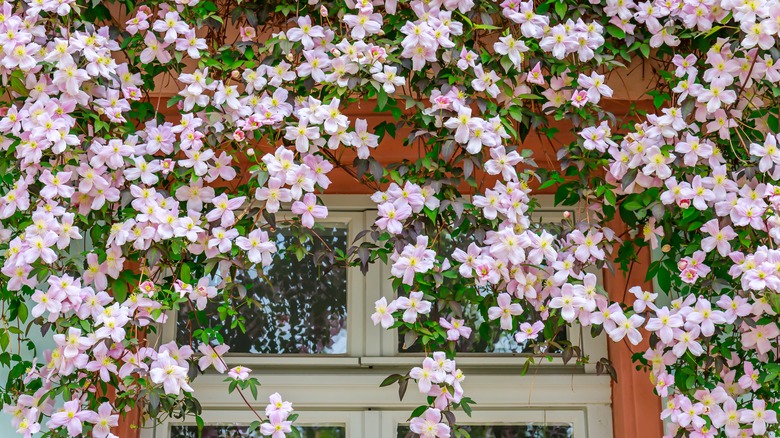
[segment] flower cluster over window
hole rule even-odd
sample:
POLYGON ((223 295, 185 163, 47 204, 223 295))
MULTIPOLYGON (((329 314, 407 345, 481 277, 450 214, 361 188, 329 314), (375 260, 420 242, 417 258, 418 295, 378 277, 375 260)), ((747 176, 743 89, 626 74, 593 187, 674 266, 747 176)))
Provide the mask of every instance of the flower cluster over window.
POLYGON ((591 358, 561 335, 572 322, 634 346, 647 339, 651 347, 636 357, 668 404, 662 415, 672 426, 668 436, 771 436, 778 432, 780 271, 779 56, 780 6, 776 0, 543 0, 539 1, 407 0, 153 0, 149 1, 7 0, 0 3, 0 226, 1 272, 0 364, 9 370, 0 398, 21 436, 107 436, 125 413, 138 409, 146 419, 193 416, 202 429, 201 405, 191 383, 202 372, 227 373, 226 389, 240 397, 257 419, 246 431, 276 438, 301 435, 291 405, 278 394, 262 394, 259 380, 246 366, 228 367, 223 356, 234 349, 274 352, 342 351, 347 307, 339 299, 319 294, 321 282, 337 283, 347 268, 389 263, 395 297, 378 301, 372 321, 398 333, 421 353, 422 366, 387 378, 384 385, 398 383, 401 397, 412 379, 428 399, 410 417, 411 433, 427 438, 469 435, 453 412, 472 410, 465 377, 454 365, 459 343, 491 338, 491 329, 541 352, 560 352, 564 362, 595 362, 597 370, 617 377, 608 358, 591 358), (379 218, 349 243, 328 224, 329 208, 319 196, 339 180, 373 194, 379 218), (645 246, 661 251, 646 276, 656 280, 665 298, 635 286, 615 303, 588 268, 630 270, 645 246), (535 189, 554 189, 556 202, 580 211, 555 223, 532 222, 535 189), (640 66, 651 73, 644 102, 615 101, 640 66), (170 315, 180 315, 177 342, 159 344, 154 335, 170 315), (30 332, 50 338, 55 347, 40 352, 30 332), (249 400, 271 396, 267 410, 259 413, 249 400), (276 309, 283 300, 301 312, 295 317, 276 309), (316 314, 318 319, 307 327, 297 321, 316 314))

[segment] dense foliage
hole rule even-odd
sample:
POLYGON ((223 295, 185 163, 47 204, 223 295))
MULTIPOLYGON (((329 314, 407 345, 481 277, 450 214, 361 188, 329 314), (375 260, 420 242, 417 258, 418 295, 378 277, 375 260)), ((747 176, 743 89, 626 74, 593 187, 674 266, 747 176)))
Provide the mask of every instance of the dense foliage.
MULTIPOLYGON (((775 0, 607 0, 575 1, 365 0, 247 2, 198 0, 147 1, 15 0, 0 8, 0 71, 4 88, 0 121, 0 227, 2 314, 0 363, 10 371, 0 396, 20 435, 107 437, 121 414, 136 407, 151 419, 200 415, 200 406, 190 384, 200 371, 228 372, 227 389, 257 396, 259 383, 245 366, 227 370, 225 329, 246 331, 246 309, 258 304, 241 278, 247 270, 294 257, 337 268, 389 263, 398 298, 376 302, 375 324, 398 329, 406 345, 425 352, 421 366, 385 380, 405 387, 411 379, 430 402, 411 413, 410 432, 427 438, 468 436, 452 412, 471 409, 455 359, 459 339, 477 336, 464 314, 479 314, 484 338, 493 325, 539 353, 559 352, 566 361, 598 362, 598 369, 615 375, 608 359, 587 357, 560 334, 573 322, 635 346, 649 337, 649 350, 635 359, 648 370, 667 406, 662 415, 676 428, 669 436, 763 436, 778 431, 780 376, 777 316, 780 285, 780 205, 778 127, 780 3, 775 0), (328 190, 331 171, 344 173, 373 191, 379 217, 348 251, 332 250, 320 236, 329 211, 317 195, 328 190), (587 267, 630 270, 640 247, 660 249, 647 275, 664 295, 634 287, 630 303, 612 302, 587 267), (610 114, 607 104, 630 68, 653 72, 652 106, 610 114), (533 187, 554 187, 557 202, 573 208, 560 223, 533 222, 533 187), (190 345, 154 342, 157 327, 175 313, 190 317, 190 345), (392 138, 402 139, 408 153, 403 161, 382 164, 371 154, 392 138), (539 168, 523 144, 533 139, 557 146, 558 157, 539 168), (379 125, 343 114, 349 106, 386 115, 379 125), (39 352, 29 336, 35 330, 53 338, 57 348, 39 352), (280 229, 292 237, 282 245, 268 235, 280 229), (629 230, 619 235, 608 225, 623 221, 629 230)), ((298 434, 291 404, 275 394, 250 428, 275 438, 298 434)))

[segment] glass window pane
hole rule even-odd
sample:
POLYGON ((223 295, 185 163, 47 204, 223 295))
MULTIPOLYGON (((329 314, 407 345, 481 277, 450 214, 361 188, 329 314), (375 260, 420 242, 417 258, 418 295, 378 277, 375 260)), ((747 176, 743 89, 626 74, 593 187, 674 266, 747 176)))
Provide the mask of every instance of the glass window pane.
MULTIPOLYGON (((456 351, 463 353, 519 354, 521 353, 530 354, 534 353, 534 347, 529 340, 518 344, 514 337, 515 331, 501 330, 497 323, 489 324, 483 324, 486 320, 474 303, 467 303, 463 308, 462 315, 465 325, 472 328, 471 336, 467 339, 462 337, 456 342, 456 351)), ((404 353, 417 353, 423 351, 419 342, 408 348, 404 348, 404 336, 399 334, 398 351, 404 353)), ((562 330, 555 339, 560 340, 566 340, 566 331, 562 330)), ((559 349, 554 347, 546 353, 554 354, 560 353, 559 349)), ((544 342, 540 333, 539 343, 544 342)), ((515 319, 521 322, 522 316, 515 319)), ((540 351, 541 355, 546 352, 540 351)))
MULTIPOLYGON (((247 426, 227 426, 207 425, 202 431, 202 438, 262 438, 259 429, 251 433, 246 433, 247 426)), ((292 426, 298 430, 302 438, 346 438, 346 432, 344 426, 292 426)), ((197 426, 171 426, 171 431, 170 438, 198 438, 198 430, 197 426)))
MULTIPOLYGON (((245 321, 246 333, 242 333, 238 327, 231 328, 233 317, 228 316, 224 323, 220 321, 216 301, 210 301, 206 309, 208 320, 206 327, 217 328, 232 353, 275 354, 345 354, 347 349, 347 272, 344 266, 334 266, 325 258, 318 256, 340 247, 345 253, 348 245, 348 229, 346 224, 325 224, 323 229, 315 230, 319 238, 311 237, 300 245, 309 252, 300 262, 292 251, 288 253, 285 249, 298 244, 299 240, 290 230, 281 228, 268 236, 276 242, 279 250, 273 257, 273 262, 267 267, 258 266, 236 272, 234 282, 246 288, 246 299, 239 299, 233 303, 245 321)), ((190 308, 180 310, 177 321, 177 338, 180 344, 188 344, 194 330, 200 327, 196 321, 192 321, 190 308)), ((214 284, 219 283, 222 279, 214 278, 214 284)))
MULTIPOLYGON (((573 428, 571 424, 534 424, 533 423, 518 425, 458 425, 458 428, 468 432, 470 438, 571 438, 573 435, 573 428)), ((408 425, 399 425, 397 431, 397 438, 415 437, 416 435, 411 433, 408 425)))
MULTIPOLYGON (((560 349, 553 347, 548 350, 535 351, 534 345, 529 342, 517 343, 514 337, 515 331, 500 330, 497 320, 490 323, 485 323, 487 315, 481 313, 477 305, 472 302, 477 295, 484 297, 494 293, 489 287, 476 286, 474 279, 464 279, 459 277, 455 279, 444 278, 441 290, 449 291, 453 294, 458 290, 466 289, 463 293, 471 299, 467 300, 456 299, 457 294, 450 297, 453 301, 460 302, 466 301, 466 305, 460 309, 461 316, 449 310, 440 315, 435 305, 427 318, 434 321, 438 321, 440 317, 463 319, 466 326, 472 328, 471 336, 467 339, 461 337, 456 344, 456 351, 464 353, 513 354, 557 354, 562 353, 560 349)), ((467 252, 469 245, 473 243, 480 244, 474 235, 460 235, 454 241, 452 236, 448 234, 443 234, 438 241, 437 254, 451 254, 458 248, 467 252)), ((405 346, 404 336, 399 330, 398 353, 417 353, 423 351, 422 345, 418 342, 410 346, 405 346)), ((514 319, 518 325, 523 322, 533 322, 537 320, 529 311, 514 319)), ((546 212, 535 220, 558 218, 562 218, 562 211, 546 212)), ((568 339, 566 330, 561 330, 554 339, 559 341, 568 339)), ((537 341, 538 347, 545 342, 541 333, 537 341)))

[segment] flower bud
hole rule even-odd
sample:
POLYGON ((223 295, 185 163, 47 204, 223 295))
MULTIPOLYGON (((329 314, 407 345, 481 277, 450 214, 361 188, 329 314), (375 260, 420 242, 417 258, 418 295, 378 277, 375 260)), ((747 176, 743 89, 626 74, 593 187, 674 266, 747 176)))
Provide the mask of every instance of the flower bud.
POLYGON ((241 73, 237 70, 233 70, 231 73, 231 75, 232 79, 237 80, 239 80, 241 77, 241 73))
POLYGON ((246 152, 247 156, 251 157, 255 155, 255 152, 253 148, 250 148, 246 150, 246 152))
POLYGON ((326 5, 321 5, 320 8, 320 15, 323 16, 327 16, 328 14, 328 9, 324 6, 326 5))
POLYGON ((570 218, 571 214, 572 213, 568 211, 564 211, 563 213, 563 217, 566 219, 570 218))
POLYGON ((680 260, 677 264, 678 269, 681 271, 685 270, 688 266, 688 261, 684 260, 680 260))
POLYGON ((668 244, 666 244, 662 246, 661 251, 664 253, 666 253, 670 251, 671 250, 671 246, 668 244))

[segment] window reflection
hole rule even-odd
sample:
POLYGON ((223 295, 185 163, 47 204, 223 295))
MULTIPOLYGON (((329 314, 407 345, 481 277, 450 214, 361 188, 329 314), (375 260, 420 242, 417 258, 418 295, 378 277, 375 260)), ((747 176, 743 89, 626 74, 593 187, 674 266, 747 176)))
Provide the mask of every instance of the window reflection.
MULTIPOLYGON (((232 353, 275 354, 344 354, 347 350, 347 274, 344 266, 335 266, 323 255, 339 248, 346 252, 348 241, 348 230, 346 224, 325 224, 323 229, 315 230, 319 238, 311 237, 303 243, 288 229, 279 229, 268 236, 277 243, 278 251, 274 256, 272 264, 266 267, 257 266, 236 272, 233 282, 246 286, 246 299, 237 300, 234 305, 244 318, 246 333, 232 326, 234 318, 229 316, 223 323, 219 318, 217 300, 210 301, 205 311, 208 317, 206 327, 217 329, 232 353), (298 244, 306 249, 309 253, 299 261, 293 252, 298 244)), ((188 307, 180 311, 177 321, 177 338, 180 343, 189 343, 193 330, 204 326, 190 320, 193 315, 188 307)), ((216 278, 213 283, 219 283, 221 279, 216 278)))
MULTIPOLYGON (((243 426, 222 426, 208 425, 202 431, 202 438, 261 438, 262 436, 258 430, 251 433, 246 433, 247 427, 243 426)), ((300 434, 301 438, 345 438, 346 434, 344 426, 293 426, 300 434)), ((197 426, 171 426, 171 431, 170 438, 199 438, 197 426)))
MULTIPOLYGON (((467 339, 462 337, 456 342, 456 351, 462 353, 520 354, 534 354, 534 348, 530 340, 519 343, 514 338, 515 331, 501 330, 497 323, 489 324, 474 303, 467 303, 462 309, 462 318, 467 326, 472 328, 471 336, 467 339)), ((398 351, 405 353, 415 353, 423 351, 420 343, 416 343, 408 348, 404 348, 404 336, 399 333, 398 351)), ((539 351, 540 355, 547 353, 554 354, 562 352, 552 345, 548 351, 539 351)), ((566 339, 566 330, 561 330, 555 339, 559 341, 566 339)), ((541 333, 537 343, 543 342, 541 333)), ((437 321, 439 316, 432 315, 437 321)))
MULTIPOLYGON (((472 328, 471 336, 467 339, 462 337, 456 342, 456 351, 462 353, 517 354, 558 354, 562 351, 554 346, 545 347, 543 332, 536 340, 536 351, 533 343, 529 341, 518 343, 514 337, 516 331, 501 330, 497 321, 487 322, 487 307, 481 311, 475 302, 476 298, 488 296, 495 293, 487 286, 476 286, 473 279, 465 279, 459 276, 455 279, 445 278, 439 290, 441 294, 449 290, 448 299, 460 304, 465 301, 465 305, 450 306, 451 310, 457 308, 460 312, 447 311, 441 314, 435 305, 427 318, 436 322, 441 317, 462 319, 468 327, 472 328), (470 298, 466 300, 457 298, 463 296, 470 298)), ((441 234, 438 243, 438 247, 435 248, 438 254, 452 254, 456 248, 466 251, 471 243, 481 244, 474 235, 458 235, 455 241, 451 234, 441 234)), ((409 346, 405 344, 404 334, 399 332, 398 351, 404 353, 416 353, 424 351, 420 341, 409 346)), ((540 319, 527 311, 522 315, 513 319, 518 322, 533 322, 540 319)), ((560 330, 554 338, 559 341, 568 339, 566 330, 560 330)))
MULTIPOLYGON (((571 424, 524 424, 522 425, 458 425, 458 428, 468 432, 470 438, 571 438, 573 435, 573 429, 571 424)), ((397 431, 397 438, 404 438, 417 437, 417 435, 412 433, 407 425, 399 425, 397 431)))

